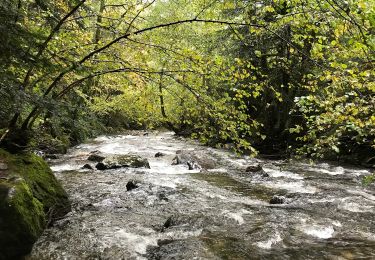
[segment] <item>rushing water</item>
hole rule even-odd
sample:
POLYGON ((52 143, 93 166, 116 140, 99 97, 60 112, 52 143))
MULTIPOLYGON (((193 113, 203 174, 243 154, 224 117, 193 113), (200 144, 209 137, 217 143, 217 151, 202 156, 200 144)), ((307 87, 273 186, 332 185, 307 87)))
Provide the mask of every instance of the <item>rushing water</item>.
POLYGON ((244 157, 239 157, 229 152, 205 147, 190 141, 174 137, 172 133, 150 134, 135 133, 131 135, 98 138, 88 143, 77 146, 62 158, 51 162, 52 169, 69 194, 73 204, 72 211, 46 231, 34 246, 30 259, 260 259, 375 259, 375 186, 363 186, 362 177, 369 174, 368 170, 336 166, 324 163, 312 165, 300 162, 260 161, 269 177, 245 172, 246 166, 257 160, 244 157), (90 152, 95 151, 111 154, 135 153, 149 159, 151 169, 134 169, 126 168, 102 171, 94 170, 81 170, 90 152), (196 156, 209 159, 214 168, 209 170, 188 170, 187 165, 170 165, 178 150, 188 150, 196 156), (285 203, 278 205, 268 204, 273 195, 285 196, 285 203), (139 188, 129 191, 125 190, 128 180, 139 181, 139 188), (156 152, 162 152, 166 156, 155 158, 156 152))

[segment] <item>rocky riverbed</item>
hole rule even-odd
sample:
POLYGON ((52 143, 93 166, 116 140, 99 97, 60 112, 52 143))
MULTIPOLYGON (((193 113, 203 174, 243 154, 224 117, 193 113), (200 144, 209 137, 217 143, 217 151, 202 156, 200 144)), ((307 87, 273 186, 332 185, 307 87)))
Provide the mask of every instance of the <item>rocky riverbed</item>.
POLYGON ((363 186, 362 179, 371 172, 366 169, 344 167, 325 163, 311 164, 302 162, 264 161, 238 156, 230 152, 206 147, 185 139, 175 137, 172 133, 150 133, 136 132, 132 135, 112 136, 103 136, 73 148, 63 157, 50 161, 52 169, 67 191, 72 202, 72 211, 45 231, 34 247, 29 259, 324 259, 375 259, 375 189, 373 185, 363 186), (135 168, 127 164, 111 169, 96 169, 93 161, 86 160, 94 153, 113 158, 119 155, 129 155, 148 161, 149 166, 135 168))

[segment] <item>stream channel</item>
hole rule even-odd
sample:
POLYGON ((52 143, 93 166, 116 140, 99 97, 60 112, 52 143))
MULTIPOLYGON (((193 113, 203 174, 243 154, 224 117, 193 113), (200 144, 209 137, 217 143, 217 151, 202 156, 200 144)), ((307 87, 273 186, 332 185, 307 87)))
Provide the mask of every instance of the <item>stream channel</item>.
POLYGON ((371 172, 366 169, 340 166, 326 163, 311 164, 303 162, 271 161, 254 159, 227 151, 203 146, 193 141, 177 137, 170 132, 154 133, 134 132, 128 135, 114 136, 102 136, 73 148, 65 155, 58 159, 50 161, 51 168, 68 193, 72 202, 72 211, 47 229, 35 245, 28 259, 36 260, 51 259, 340 259, 375 259, 375 184, 367 186, 362 184, 363 177, 371 172), (148 159, 151 168, 124 168, 100 171, 81 169, 92 151, 108 154, 136 154, 148 159), (207 168, 189 170, 188 164, 172 165, 173 160, 180 151, 186 152, 203 161, 207 168), (246 172, 247 166, 257 162, 263 165, 264 173, 246 172), (128 191, 126 186, 130 179, 138 183, 138 188, 128 191), (283 200, 284 204, 270 204, 270 199, 276 195, 283 200), (164 156, 154 157, 160 151, 164 156))

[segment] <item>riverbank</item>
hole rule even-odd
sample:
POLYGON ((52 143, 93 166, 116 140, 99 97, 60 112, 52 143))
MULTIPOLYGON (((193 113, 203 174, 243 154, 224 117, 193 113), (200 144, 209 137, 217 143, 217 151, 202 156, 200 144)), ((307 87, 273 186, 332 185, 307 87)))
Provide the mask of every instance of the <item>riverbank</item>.
POLYGON ((70 204, 67 194, 57 180, 47 164, 42 158, 31 153, 12 154, 0 149, 0 237, 0 259, 17 259, 30 252, 33 244, 39 237, 47 226, 70 211, 70 204))

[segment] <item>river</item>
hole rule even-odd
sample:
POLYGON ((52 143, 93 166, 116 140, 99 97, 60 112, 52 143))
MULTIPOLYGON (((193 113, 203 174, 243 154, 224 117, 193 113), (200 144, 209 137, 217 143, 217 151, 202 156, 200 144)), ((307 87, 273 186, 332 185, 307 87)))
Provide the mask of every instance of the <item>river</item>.
POLYGON ((67 191, 72 202, 72 211, 45 231, 34 247, 29 259, 35 260, 50 259, 337 259, 375 259, 375 185, 362 185, 362 179, 370 170, 351 167, 346 167, 325 163, 312 164, 304 162, 259 160, 237 155, 228 151, 206 147, 192 141, 177 137, 168 132, 158 133, 133 132, 133 134, 117 136, 102 136, 73 148, 65 155, 58 159, 50 161, 52 169, 67 191), (127 168, 101 171, 81 169, 91 151, 98 151, 109 154, 136 154, 148 159, 151 169, 127 168), (178 150, 186 151, 202 158, 208 158, 213 167, 208 170, 189 170, 187 165, 171 165, 178 150), (245 172, 246 167, 256 162, 261 163, 266 174, 245 172), (269 204, 270 199, 276 195, 284 200, 284 204, 269 204), (125 186, 131 180, 137 182, 139 187, 130 191, 125 186), (155 157, 157 152, 162 152, 165 156, 155 157))

